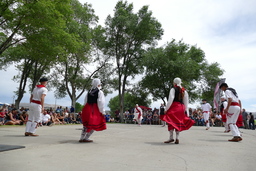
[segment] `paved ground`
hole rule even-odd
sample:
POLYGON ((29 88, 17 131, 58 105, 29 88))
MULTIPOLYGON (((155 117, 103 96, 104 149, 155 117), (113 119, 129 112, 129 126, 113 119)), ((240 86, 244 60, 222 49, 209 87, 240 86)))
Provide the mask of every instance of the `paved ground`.
POLYGON ((167 140, 169 135, 166 127, 162 127, 158 125, 144 125, 141 127, 131 124, 107 124, 108 128, 106 131, 96 132, 92 135, 93 143, 78 143, 82 125, 63 125, 48 127, 42 127, 38 128, 37 133, 41 136, 37 137, 24 137, 24 126, 12 127, 0 127, 0 145, 15 145, 26 146, 24 148, 0 152, 0 171, 28 171, 32 170, 41 171, 68 171, 75 170, 98 171, 214 171, 218 170, 227 171, 251 171, 256 169, 256 131, 240 129, 243 133, 243 141, 239 142, 228 142, 227 140, 231 138, 231 133, 223 133, 224 127, 214 127, 207 131, 202 127, 193 127, 189 130, 185 131, 180 134, 180 144, 164 144, 163 141, 167 140))

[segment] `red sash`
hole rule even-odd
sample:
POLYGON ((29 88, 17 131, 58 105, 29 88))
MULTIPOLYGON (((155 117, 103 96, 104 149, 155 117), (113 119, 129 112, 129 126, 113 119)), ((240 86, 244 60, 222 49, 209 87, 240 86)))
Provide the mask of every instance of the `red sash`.
POLYGON ((136 109, 139 113, 138 118, 139 120, 141 116, 141 114, 140 110, 136 107, 136 109))
POLYGON ((239 106, 241 105, 237 102, 231 102, 230 106, 239 106))
POLYGON ((41 85, 36 85, 36 87, 41 88, 46 86, 39 84, 41 85))
POLYGON ((33 100, 30 101, 33 103, 40 104, 41 106, 41 101, 33 100))

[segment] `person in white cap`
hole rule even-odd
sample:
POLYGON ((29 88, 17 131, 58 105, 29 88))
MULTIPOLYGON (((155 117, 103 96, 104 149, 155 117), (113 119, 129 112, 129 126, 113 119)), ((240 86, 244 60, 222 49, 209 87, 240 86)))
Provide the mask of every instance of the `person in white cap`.
POLYGON ((189 116, 188 105, 188 94, 184 87, 181 86, 181 82, 182 83, 180 78, 175 78, 173 82, 174 87, 170 90, 168 101, 165 110, 165 114, 163 118, 163 119, 168 125, 168 131, 170 132, 170 136, 169 140, 168 140, 163 143, 167 143, 174 142, 173 133, 175 129, 176 135, 176 137, 175 144, 179 144, 179 134, 181 131, 188 130, 195 122, 191 119, 187 116, 189 116))
POLYGON ((203 118, 206 126, 206 130, 208 130, 210 128, 209 117, 212 111, 212 107, 209 103, 208 104, 206 99, 203 99, 202 102, 201 107, 203 115, 203 118))
POLYGON ((136 104, 134 110, 134 118, 132 118, 136 121, 135 122, 137 121, 138 125, 141 126, 141 122, 143 118, 142 114, 143 116, 143 112, 142 109, 138 106, 140 105, 136 104))
POLYGON ((224 92, 227 99, 227 105, 225 109, 224 108, 224 113, 226 113, 227 117, 227 123, 232 133, 233 137, 232 139, 228 140, 229 141, 237 142, 242 140, 240 132, 236 124, 237 121, 240 113, 241 113, 241 108, 242 106, 237 94, 235 90, 231 88, 228 88, 228 87, 227 83, 222 83, 219 88, 224 92))
POLYGON ((25 135, 26 136, 38 136, 36 133, 35 135, 36 129, 40 120, 40 116, 44 111, 44 101, 48 91, 46 87, 45 86, 47 85, 48 79, 43 77, 38 81, 41 83, 34 88, 30 98, 30 103, 28 120, 26 124, 25 135))
POLYGON ((81 134, 81 138, 80 138, 79 142, 92 142, 94 141, 89 139, 89 138, 95 130, 96 131, 101 131, 106 129, 106 121, 104 116, 105 114, 104 106, 105 104, 105 98, 104 93, 100 90, 101 86, 101 82, 100 79, 96 78, 92 80, 92 86, 88 93, 86 94, 84 102, 84 107, 82 110, 82 114, 81 116, 83 127, 81 134))

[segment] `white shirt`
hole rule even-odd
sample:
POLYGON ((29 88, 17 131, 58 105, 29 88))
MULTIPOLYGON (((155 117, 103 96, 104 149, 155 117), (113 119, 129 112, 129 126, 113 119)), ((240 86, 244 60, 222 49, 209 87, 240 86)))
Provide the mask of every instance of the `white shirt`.
POLYGON ((52 117, 48 114, 43 115, 45 114, 43 114, 42 118, 42 122, 46 122, 52 117))
MULTIPOLYGON (((102 114, 105 114, 105 109, 104 108, 105 102, 105 98, 104 93, 100 90, 99 89, 97 103, 99 110, 102 114)), ((88 92, 85 97, 84 104, 84 106, 87 102, 88 98, 88 92)))
MULTIPOLYGON (((173 87, 170 91, 168 100, 165 110, 166 111, 170 108, 172 104, 175 97, 175 90, 173 87)), ((188 116, 189 116, 188 105, 188 101, 189 97, 187 91, 185 91, 183 99, 183 102, 185 106, 185 110, 186 110, 188 116)))
POLYGON ((236 102, 239 103, 239 98, 238 98, 229 90, 227 90, 223 93, 225 93, 227 99, 232 98, 232 102, 236 102))
POLYGON ((143 112, 142 110, 138 105, 136 108, 135 106, 134 112, 135 114, 139 114, 139 112, 142 116, 143 112))
POLYGON ((48 91, 45 87, 40 87, 42 88, 35 87, 33 90, 32 94, 33 96, 33 100, 41 101, 42 94, 45 94, 46 95, 48 91))
POLYGON ((209 103, 206 103, 201 105, 202 111, 202 112, 206 111, 210 112, 212 107, 209 103))

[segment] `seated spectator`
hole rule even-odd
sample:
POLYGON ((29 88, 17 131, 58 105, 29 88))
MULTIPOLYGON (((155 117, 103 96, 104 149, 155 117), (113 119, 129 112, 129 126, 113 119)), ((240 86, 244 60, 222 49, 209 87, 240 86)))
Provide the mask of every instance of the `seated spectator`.
POLYGON ((153 112, 149 111, 146 117, 146 124, 150 124, 151 126, 152 117, 152 113, 153 112))
POLYGON ((55 113, 60 113, 61 111, 60 107, 58 106, 56 110, 55 109, 55 113))
POLYGON ((68 108, 64 109, 62 113, 64 121, 64 123, 68 123, 68 118, 69 114, 67 110, 67 109, 68 108))
POLYGON ((61 124, 61 123, 57 116, 57 113, 53 113, 52 117, 51 118, 52 123, 55 124, 61 124))
POLYGON ((76 124, 77 123, 75 114, 73 113, 71 113, 70 116, 70 123, 72 124, 76 124))
POLYGON ((47 112, 46 110, 43 114, 42 119, 42 125, 52 126, 51 125, 53 124, 51 120, 51 117, 47 112))
POLYGON ((66 123, 64 121, 64 117, 61 113, 57 113, 57 117, 58 119, 61 123, 62 124, 66 123))
POLYGON ((6 115, 5 122, 4 124, 7 125, 19 125, 20 124, 20 120, 17 120, 16 118, 17 110, 18 109, 14 108, 6 115))
POLYGON ((82 123, 81 116, 81 112, 79 112, 76 117, 76 122, 77 124, 81 124, 82 123))
POLYGON ((218 126, 222 126, 222 117, 219 112, 216 116, 215 120, 215 124, 218 126))
POLYGON ((152 122, 153 120, 153 124, 159 124, 159 117, 158 113, 155 112, 153 115, 152 122))
POLYGON ((20 121, 20 125, 25 125, 26 124, 28 119, 28 115, 26 111, 24 109, 23 111, 20 115, 19 117, 20 121))
POLYGON ((21 113, 25 111, 25 110, 24 106, 23 108, 22 106, 18 111, 19 114, 23 114, 21 113))
POLYGON ((65 122, 68 124, 72 123, 71 122, 71 117, 72 113, 69 113, 67 117, 66 119, 65 117, 65 122))
POLYGON ((210 119, 213 127, 215 125, 216 115, 215 111, 214 113, 213 111, 210 115, 210 119))
POLYGON ((110 121, 109 119, 110 123, 113 122, 111 123, 115 122, 115 120, 111 115, 110 117, 110 121))
POLYGON ((110 116, 107 112, 105 116, 106 122, 109 122, 110 118, 110 116))
POLYGON ((3 113, 3 108, 1 108, 0 111, 0 125, 3 125, 4 123, 4 119, 6 115, 4 111, 3 113))

